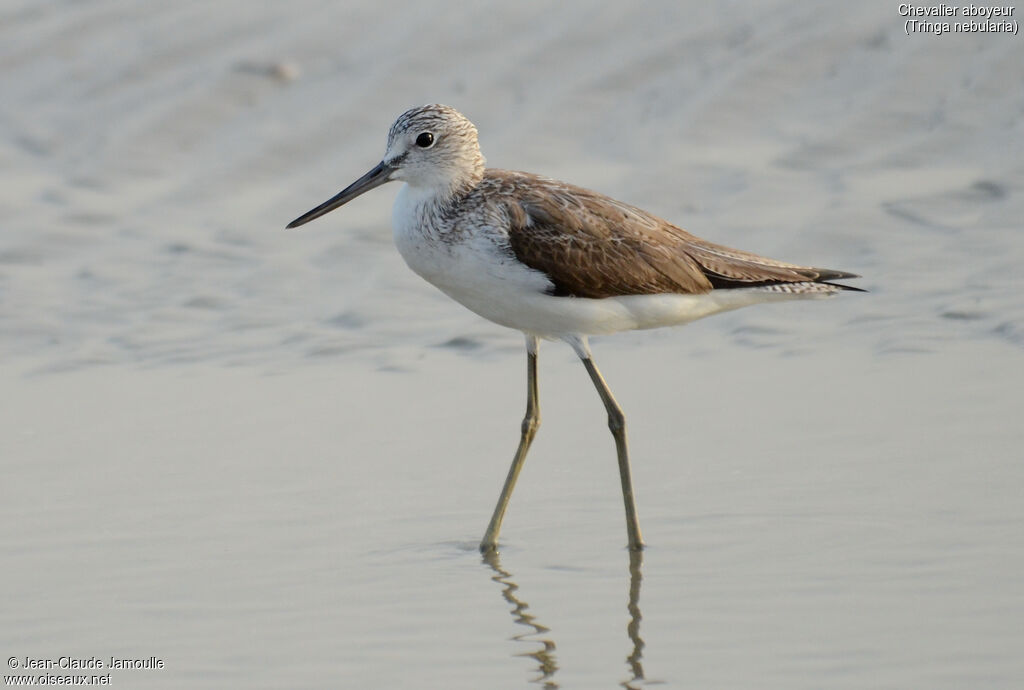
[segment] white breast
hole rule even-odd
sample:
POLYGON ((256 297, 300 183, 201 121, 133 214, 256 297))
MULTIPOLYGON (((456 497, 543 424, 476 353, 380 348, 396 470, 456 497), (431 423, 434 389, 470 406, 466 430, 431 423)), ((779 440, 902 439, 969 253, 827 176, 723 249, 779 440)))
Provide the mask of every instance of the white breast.
POLYGON ((393 212, 393 230, 396 247, 409 267, 419 275, 457 301, 485 318, 506 326, 524 330, 521 320, 513 317, 518 305, 526 296, 543 295, 552 285, 545 275, 518 262, 507 248, 507 235, 482 215, 474 225, 456 227, 431 213, 432 195, 407 184, 397 196, 393 212))

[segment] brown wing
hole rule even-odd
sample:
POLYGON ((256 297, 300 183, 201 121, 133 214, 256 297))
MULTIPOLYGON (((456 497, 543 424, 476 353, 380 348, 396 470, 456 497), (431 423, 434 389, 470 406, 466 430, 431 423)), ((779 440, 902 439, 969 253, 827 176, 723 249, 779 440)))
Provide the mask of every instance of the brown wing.
POLYGON ((554 295, 599 298, 624 295, 675 293, 679 294, 699 294, 715 289, 762 286, 782 283, 813 282, 857 276, 843 272, 797 266, 704 241, 651 214, 592 191, 530 174, 488 170, 485 184, 504 201, 509 223, 509 242, 517 260, 546 274, 554 286, 554 295))
POLYGON ((510 227, 509 241, 517 260, 546 274, 554 285, 554 294, 596 298, 633 294, 704 293, 713 287, 696 262, 685 252, 683 239, 665 235, 660 226, 663 222, 643 212, 587 190, 527 175, 529 184, 516 185, 515 194, 505 197, 510 227))

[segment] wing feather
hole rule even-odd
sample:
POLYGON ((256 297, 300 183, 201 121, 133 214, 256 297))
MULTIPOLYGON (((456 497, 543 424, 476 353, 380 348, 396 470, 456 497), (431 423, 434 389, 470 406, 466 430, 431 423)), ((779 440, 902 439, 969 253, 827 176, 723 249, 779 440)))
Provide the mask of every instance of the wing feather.
POLYGON ((645 211, 591 191, 535 175, 489 169, 479 190, 493 200, 501 200, 507 218, 509 246, 518 261, 545 274, 552 283, 554 295, 596 298, 646 294, 701 294, 709 290, 824 281, 858 276, 844 272, 794 265, 705 241, 645 211))

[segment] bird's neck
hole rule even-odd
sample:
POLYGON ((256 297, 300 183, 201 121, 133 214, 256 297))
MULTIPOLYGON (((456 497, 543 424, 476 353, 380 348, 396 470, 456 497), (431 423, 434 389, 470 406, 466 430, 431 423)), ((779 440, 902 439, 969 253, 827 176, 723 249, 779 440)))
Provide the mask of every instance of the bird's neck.
POLYGON ((433 180, 431 184, 420 185, 413 182, 408 183, 408 195, 410 200, 415 200, 416 205, 441 208, 450 207, 458 203, 481 183, 484 175, 484 169, 482 163, 478 169, 467 170, 462 174, 441 180, 433 180))
POLYGON ((443 231, 446 225, 444 219, 450 217, 468 192, 460 188, 454 189, 447 187, 416 185, 408 182, 401 190, 396 198, 393 213, 393 223, 396 233, 396 238, 405 237, 417 237, 425 234, 432 235, 443 231))

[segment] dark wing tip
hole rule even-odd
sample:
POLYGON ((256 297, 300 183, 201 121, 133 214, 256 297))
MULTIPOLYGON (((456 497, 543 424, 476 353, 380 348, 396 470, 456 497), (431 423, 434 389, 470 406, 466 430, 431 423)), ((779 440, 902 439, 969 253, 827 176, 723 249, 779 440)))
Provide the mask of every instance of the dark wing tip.
POLYGON ((868 292, 866 289, 835 283, 828 281, 815 281, 820 284, 829 285, 840 289, 844 291, 849 291, 866 293, 868 292))
POLYGON ((833 282, 832 281, 838 280, 854 279, 862 277, 860 275, 848 272, 828 269, 813 269, 818 272, 818 276, 815 280, 815 282, 832 286, 845 291, 849 291, 866 293, 868 291, 864 289, 833 282))
POLYGON ((703 267, 705 274, 711 283, 714 289, 733 289, 771 286, 805 282, 827 285, 844 291, 867 292, 867 290, 831 281, 860 278, 858 274, 828 269, 810 268, 794 268, 798 273, 798 277, 783 277, 771 276, 758 279, 744 279, 723 275, 703 267))
POLYGON ((860 278, 860 275, 848 272, 828 269, 823 269, 815 268, 814 270, 818 275, 815 282, 821 282, 835 280, 860 278))

